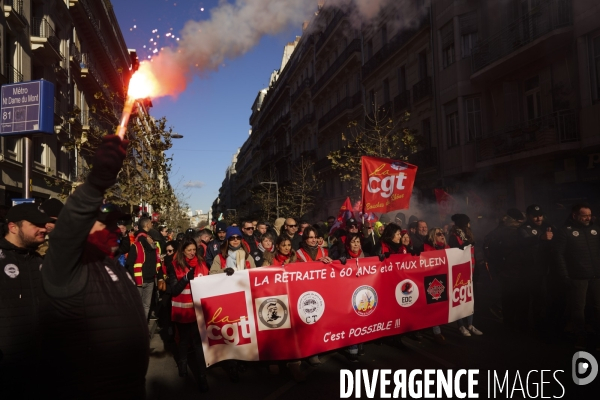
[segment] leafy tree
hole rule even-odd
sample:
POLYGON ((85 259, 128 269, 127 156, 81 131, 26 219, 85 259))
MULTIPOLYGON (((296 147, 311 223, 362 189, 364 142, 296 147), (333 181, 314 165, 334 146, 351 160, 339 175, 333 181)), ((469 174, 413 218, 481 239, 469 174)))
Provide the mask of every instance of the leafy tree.
POLYGON ((425 139, 415 131, 407 128, 405 124, 410 118, 410 114, 407 112, 395 121, 391 116, 392 112, 382 107, 378 109, 374 106, 377 111, 369 114, 365 112, 365 123, 361 124, 357 121, 351 121, 342 135, 342 140, 345 144, 341 149, 330 152, 327 157, 331 162, 332 169, 338 173, 341 180, 351 182, 347 193, 352 197, 360 196, 361 190, 361 179, 362 169, 361 156, 369 156, 401 160, 406 160, 410 154, 415 153, 425 139))

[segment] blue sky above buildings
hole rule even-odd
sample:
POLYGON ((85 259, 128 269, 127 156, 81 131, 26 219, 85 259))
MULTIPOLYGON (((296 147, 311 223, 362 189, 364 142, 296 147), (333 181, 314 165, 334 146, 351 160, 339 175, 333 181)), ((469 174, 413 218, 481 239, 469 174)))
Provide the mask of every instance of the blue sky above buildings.
MULTIPOLYGON (((250 109, 258 91, 268 86, 271 71, 280 68, 284 45, 301 33, 301 26, 292 26, 278 36, 264 36, 258 45, 244 55, 232 60, 226 60, 217 71, 208 71, 200 77, 196 76, 184 92, 174 99, 169 97, 154 99, 151 114, 157 118, 165 116, 175 132, 182 134, 185 138, 172 141, 173 168, 170 178, 171 182, 193 210, 202 210, 206 213, 217 195, 227 168, 234 154, 248 136, 250 109)), ((219 1, 112 0, 113 6, 128 48, 137 50, 140 61, 159 53, 161 47, 177 46, 180 31, 188 20, 204 20, 210 18, 210 10, 218 5, 219 1)))

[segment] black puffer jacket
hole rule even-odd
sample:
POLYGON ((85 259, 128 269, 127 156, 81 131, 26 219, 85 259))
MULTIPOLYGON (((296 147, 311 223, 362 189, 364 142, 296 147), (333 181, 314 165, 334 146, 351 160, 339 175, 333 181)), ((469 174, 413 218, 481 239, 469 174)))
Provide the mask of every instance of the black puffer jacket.
POLYGON ((141 298, 132 278, 124 269, 87 242, 88 235, 97 218, 97 210, 102 201, 103 192, 86 181, 67 200, 55 229, 50 235, 50 245, 42 267, 42 282, 46 295, 42 298, 40 311, 42 335, 42 366, 44 373, 39 376, 47 398, 145 399, 145 377, 149 360, 149 338, 147 322, 143 312, 141 298))
POLYGON ((31 384, 31 375, 36 369, 39 358, 38 311, 41 282, 40 268, 42 260, 39 254, 32 250, 18 248, 3 237, 0 240, 0 398, 34 398, 36 386, 31 384))
POLYGON ((565 225, 559 229, 553 239, 556 258, 556 273, 559 278, 583 279, 600 278, 600 228, 595 224, 591 223, 586 226, 570 218, 565 225))

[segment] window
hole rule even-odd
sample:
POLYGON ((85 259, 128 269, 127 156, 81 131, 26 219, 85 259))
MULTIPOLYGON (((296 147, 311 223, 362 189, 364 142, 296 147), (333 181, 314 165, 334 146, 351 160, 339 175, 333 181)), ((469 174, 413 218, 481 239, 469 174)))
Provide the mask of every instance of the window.
POLYGON ((535 76, 525 81, 524 85, 525 93, 525 111, 527 119, 530 120, 535 119, 541 116, 541 96, 539 84, 539 76, 535 76))
POLYGON ((462 59, 470 56, 473 48, 477 45, 478 39, 478 28, 477 11, 475 11, 459 16, 459 26, 461 38, 461 49, 462 59))
POLYGON ((593 39, 593 54, 595 66, 596 93, 596 98, 600 100, 600 36, 593 39))
POLYGON ((46 166, 46 145, 44 142, 42 137, 35 137, 33 140, 33 156, 34 166, 37 162, 40 166, 46 166))
POLYGON ((20 137, 18 136, 6 136, 4 140, 5 140, 5 149, 9 158, 13 160, 18 161, 18 156, 20 152, 19 149, 21 148, 21 144, 20 137))
POLYGON ((452 112, 446 116, 447 143, 448 148, 450 148, 459 145, 459 140, 458 117, 458 112, 452 112))
POLYGON ((62 173, 65 179, 69 179, 70 171, 70 156, 67 150, 59 143, 57 143, 57 159, 56 163, 60 178, 62 173))
POLYGON ((384 102, 384 104, 387 104, 390 100, 390 92, 389 81, 388 79, 384 79, 383 84, 384 102))
POLYGON ((482 137, 482 126, 480 98, 476 97, 477 98, 470 98, 465 100, 466 110, 467 132, 467 141, 474 141, 474 140, 482 137))
POLYGON ((421 81, 427 78, 428 77, 427 68, 427 57, 426 52, 425 50, 421 52, 420 51, 418 60, 419 62, 419 80, 421 81))
POLYGON ((387 44, 388 42, 388 35, 387 26, 385 23, 382 27, 381 31, 382 45, 383 46, 387 44))
POLYGON ((455 62, 454 37, 454 21, 452 20, 444 26, 440 31, 442 48, 442 54, 443 68, 446 68, 455 62))
POLYGON ((403 93, 406 89, 406 70, 405 66, 401 66, 398 70, 398 91, 399 93, 403 93))
POLYGON ((421 133, 424 140, 425 141, 424 145, 428 148, 431 144, 431 122, 429 118, 422 120, 421 125, 421 133))
POLYGON ((461 40, 462 58, 465 58, 470 56, 472 52, 472 49, 477 45, 478 39, 477 33, 470 33, 461 36, 461 40))

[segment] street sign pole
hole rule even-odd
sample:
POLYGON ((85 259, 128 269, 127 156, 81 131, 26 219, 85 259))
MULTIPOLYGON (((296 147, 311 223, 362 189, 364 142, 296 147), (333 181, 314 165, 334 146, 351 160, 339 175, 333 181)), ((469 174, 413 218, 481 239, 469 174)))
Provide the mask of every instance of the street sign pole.
POLYGON ((32 143, 33 141, 31 135, 24 135, 23 138, 23 194, 23 198, 30 198, 31 182, 31 157, 32 143))

